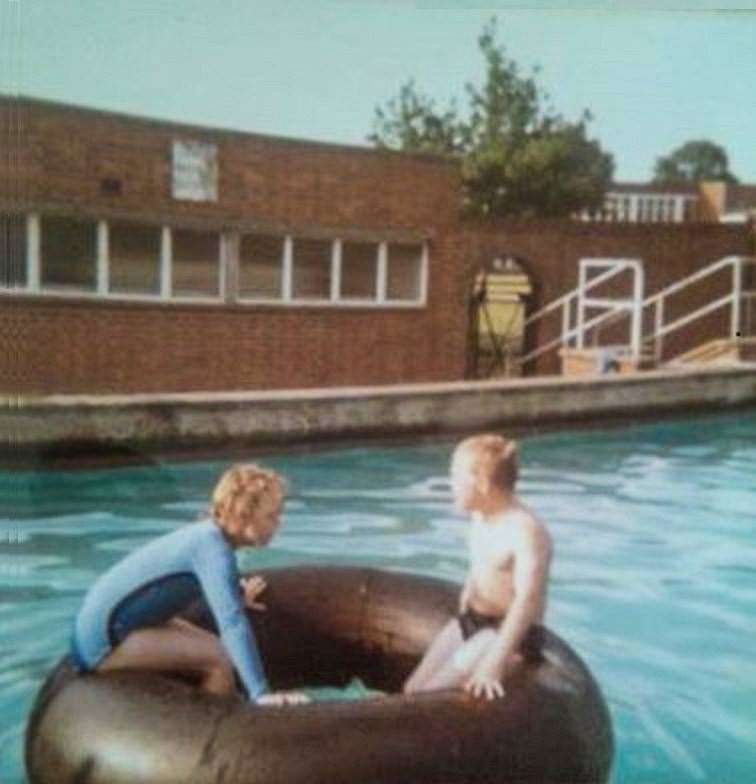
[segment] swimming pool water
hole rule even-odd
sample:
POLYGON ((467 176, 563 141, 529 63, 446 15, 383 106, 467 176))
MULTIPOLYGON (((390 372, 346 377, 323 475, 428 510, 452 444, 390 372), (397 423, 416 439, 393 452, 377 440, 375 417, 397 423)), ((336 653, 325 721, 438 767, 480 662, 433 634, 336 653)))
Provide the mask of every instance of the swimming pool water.
MULTIPOLYGON (((550 526, 555 543, 547 623, 581 654, 599 680, 612 712, 617 744, 613 783, 756 782, 756 459, 756 412, 610 430, 544 435, 523 440, 520 494, 550 526)), ((85 591, 97 575, 133 548, 202 515, 212 483, 228 463, 215 461, 75 472, 0 472, 0 783, 23 783, 22 746, 25 719, 41 680, 66 647, 70 624, 85 591)), ((465 570, 464 523, 453 514, 446 473, 452 442, 390 448, 355 448, 257 459, 283 471, 291 486, 283 527, 269 550, 239 552, 242 570, 308 562, 372 565, 463 580, 465 570)))

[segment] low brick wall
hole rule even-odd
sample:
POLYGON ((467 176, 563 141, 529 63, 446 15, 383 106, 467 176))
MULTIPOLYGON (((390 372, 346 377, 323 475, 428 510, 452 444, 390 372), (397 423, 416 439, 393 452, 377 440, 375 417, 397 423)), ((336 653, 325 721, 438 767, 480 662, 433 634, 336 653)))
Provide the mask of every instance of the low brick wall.
POLYGON ((364 388, 246 393, 108 396, 88 397, 62 396, 32 399, 5 399, 0 411, 0 434, 8 456, 53 446, 74 451, 119 446, 138 450, 169 446, 185 448, 207 445, 225 448, 320 443, 330 440, 453 433, 486 429, 546 428, 567 425, 572 427, 609 419, 648 418, 756 403, 756 363, 733 368, 671 370, 595 378, 566 379, 559 377, 491 382, 477 382, 364 388))

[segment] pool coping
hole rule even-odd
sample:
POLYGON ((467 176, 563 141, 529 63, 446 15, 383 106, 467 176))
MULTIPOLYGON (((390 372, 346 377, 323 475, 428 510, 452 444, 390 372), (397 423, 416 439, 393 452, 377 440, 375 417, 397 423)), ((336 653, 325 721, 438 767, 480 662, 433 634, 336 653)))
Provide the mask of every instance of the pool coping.
POLYGON ((338 443, 357 440, 397 439, 469 432, 484 429, 550 429, 587 426, 611 420, 628 421, 756 404, 756 363, 742 363, 736 366, 676 368, 597 377, 572 377, 556 376, 503 380, 467 381, 371 387, 121 395, 58 395, 39 397, 0 396, 0 461, 7 463, 26 454, 53 447, 74 454, 151 449, 242 448, 338 443))

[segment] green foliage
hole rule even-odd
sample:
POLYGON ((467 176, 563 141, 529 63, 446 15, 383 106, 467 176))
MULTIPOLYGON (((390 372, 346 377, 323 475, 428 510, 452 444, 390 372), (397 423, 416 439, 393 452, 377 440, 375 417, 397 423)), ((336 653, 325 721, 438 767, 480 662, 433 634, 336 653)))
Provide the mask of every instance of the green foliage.
POLYGON ((593 209, 601 206, 613 172, 613 158, 587 137, 587 125, 591 118, 587 112, 576 122, 568 122, 545 106, 548 98, 532 76, 522 76, 516 64, 496 41, 495 19, 484 28, 478 42, 487 68, 482 87, 466 84, 469 112, 463 119, 453 102, 446 111, 437 111, 434 102, 417 91, 412 80, 401 87, 399 96, 376 110, 373 133, 368 137, 376 146, 415 152, 430 152, 460 157, 465 191, 463 207, 467 213, 482 216, 563 217, 585 208, 593 209))
POLYGON ((737 182, 736 177, 730 172, 727 153, 722 147, 708 140, 694 140, 685 143, 668 155, 657 158, 654 173, 654 182, 666 184, 671 184, 683 182, 697 182, 703 180, 715 180, 733 183, 737 182))
POLYGON ((374 121, 374 132, 367 138, 378 147, 426 153, 445 154, 453 154, 462 151, 461 128, 454 103, 444 112, 437 112, 433 101, 416 90, 415 83, 411 80, 400 88, 399 96, 388 101, 385 110, 377 106, 374 121))

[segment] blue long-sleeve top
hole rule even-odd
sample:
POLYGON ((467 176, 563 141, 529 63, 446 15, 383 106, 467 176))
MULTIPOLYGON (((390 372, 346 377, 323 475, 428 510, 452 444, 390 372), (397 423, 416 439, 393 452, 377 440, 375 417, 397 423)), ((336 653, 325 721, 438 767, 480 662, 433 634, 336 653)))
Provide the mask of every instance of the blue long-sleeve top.
POLYGON ((75 620, 72 638, 72 653, 82 669, 93 669, 132 629, 161 624, 184 609, 194 600, 204 596, 215 620, 222 641, 251 700, 269 690, 256 641, 245 612, 240 594, 239 575, 233 550, 214 521, 205 521, 187 525, 158 538, 135 550, 99 577, 92 585, 75 620))

